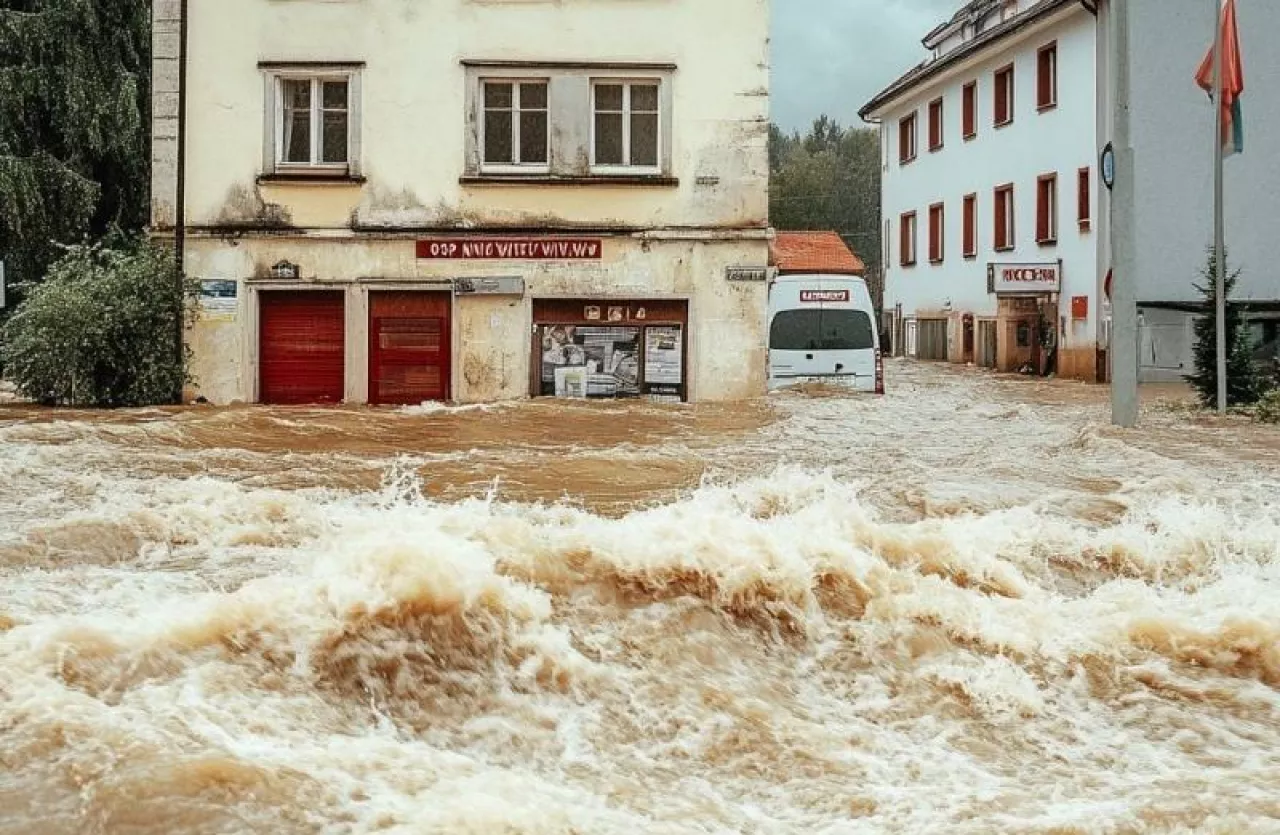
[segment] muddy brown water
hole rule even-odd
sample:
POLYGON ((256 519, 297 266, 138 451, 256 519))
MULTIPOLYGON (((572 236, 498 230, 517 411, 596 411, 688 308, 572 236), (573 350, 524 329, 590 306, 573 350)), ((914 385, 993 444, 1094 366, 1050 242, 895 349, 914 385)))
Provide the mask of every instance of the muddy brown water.
POLYGON ((1109 427, 1104 388, 891 362, 889 396, 880 400, 816 388, 728 406, 531 403, 468 409, 184 409, 97 413, 0 406, 0 833, 411 833, 1278 832, 1280 820, 1280 431, 1189 411, 1179 390, 1152 392, 1136 432, 1109 427))

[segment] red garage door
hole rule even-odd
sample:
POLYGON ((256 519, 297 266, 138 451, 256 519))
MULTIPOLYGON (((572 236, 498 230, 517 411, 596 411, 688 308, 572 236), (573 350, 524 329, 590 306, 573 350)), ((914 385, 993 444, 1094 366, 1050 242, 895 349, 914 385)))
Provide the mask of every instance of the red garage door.
POLYGON ((344 293, 324 291, 281 292, 261 292, 259 305, 260 367, 260 401, 269 404, 321 404, 342 402, 344 394, 344 293))
POLYGON ((371 404, 412 405, 428 401, 444 401, 450 398, 450 294, 437 292, 375 292, 370 294, 370 381, 369 397, 371 404))

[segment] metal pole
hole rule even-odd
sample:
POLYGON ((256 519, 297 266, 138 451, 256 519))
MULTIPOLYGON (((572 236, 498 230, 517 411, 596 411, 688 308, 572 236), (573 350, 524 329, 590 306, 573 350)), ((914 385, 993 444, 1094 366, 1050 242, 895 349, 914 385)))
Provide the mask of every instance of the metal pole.
POLYGON ((1134 236, 1135 220, 1135 157, 1130 130, 1130 29, 1132 0, 1113 0, 1110 6, 1112 36, 1111 43, 1111 60, 1115 81, 1113 105, 1113 146, 1115 157, 1115 182, 1111 199, 1112 299, 1112 331, 1110 352, 1112 368, 1112 423, 1129 429, 1137 425, 1139 407, 1138 384, 1137 253, 1134 236))
POLYGON ((1220 0, 1211 0, 1214 7, 1214 48, 1213 100, 1215 114, 1214 125, 1214 228, 1217 384, 1217 407, 1220 414, 1226 414, 1228 401, 1225 269, 1224 186, 1223 110, 1222 103, 1224 49, 1223 44, 1222 14, 1220 0))

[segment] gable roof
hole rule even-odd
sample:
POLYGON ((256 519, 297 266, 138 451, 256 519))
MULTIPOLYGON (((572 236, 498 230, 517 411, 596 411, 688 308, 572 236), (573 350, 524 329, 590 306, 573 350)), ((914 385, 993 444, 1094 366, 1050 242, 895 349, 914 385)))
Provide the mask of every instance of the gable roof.
POLYGON ((1087 0, 1039 0, 1036 4, 1013 17, 983 32, 962 45, 936 59, 926 60, 897 79, 859 110, 859 115, 865 122, 875 112, 887 104, 906 95, 931 78, 991 45, 1015 34, 1067 7, 1076 5, 1093 13, 1094 4, 1087 0))
POLYGON ((848 247, 837 233, 830 231, 799 231, 787 232, 781 231, 776 233, 776 237, 771 247, 771 262, 782 273, 815 273, 861 275, 865 272, 865 264, 848 247))

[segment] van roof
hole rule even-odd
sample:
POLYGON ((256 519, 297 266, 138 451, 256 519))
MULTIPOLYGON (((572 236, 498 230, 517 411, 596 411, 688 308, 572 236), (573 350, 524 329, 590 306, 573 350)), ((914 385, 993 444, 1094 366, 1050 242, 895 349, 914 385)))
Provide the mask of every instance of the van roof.
POLYGON ((849 248, 835 231, 779 231, 771 247, 771 262, 783 275, 803 273, 814 274, 861 276, 865 271, 865 264, 849 248))

